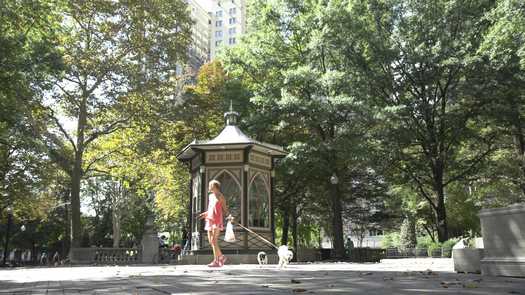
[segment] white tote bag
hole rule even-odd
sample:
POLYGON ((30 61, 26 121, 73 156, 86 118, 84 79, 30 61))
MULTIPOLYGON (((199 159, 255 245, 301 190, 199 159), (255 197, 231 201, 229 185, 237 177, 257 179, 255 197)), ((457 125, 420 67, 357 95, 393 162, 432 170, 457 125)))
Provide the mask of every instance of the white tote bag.
POLYGON ((236 241, 233 229, 233 224, 230 222, 232 221, 228 221, 226 228, 225 233, 224 241, 229 242, 234 242, 236 241))

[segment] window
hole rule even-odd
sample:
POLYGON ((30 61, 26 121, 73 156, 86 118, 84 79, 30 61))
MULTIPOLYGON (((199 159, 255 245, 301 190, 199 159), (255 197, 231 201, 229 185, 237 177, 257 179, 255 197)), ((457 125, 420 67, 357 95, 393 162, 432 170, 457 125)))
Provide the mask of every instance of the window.
POLYGON ((229 24, 235 24, 236 23, 236 19, 237 18, 233 17, 229 19, 229 24))
POLYGON ((250 185, 249 192, 249 213, 248 222, 249 226, 265 228, 269 228, 269 210, 270 212, 269 203, 270 205, 269 198, 270 196, 268 186, 262 175, 258 173, 252 181, 250 185))
POLYGON ((216 17, 222 17, 222 10, 220 10, 216 12, 216 17))
POLYGON ((226 199, 227 205, 230 211, 231 215, 235 217, 239 222, 241 219, 241 191, 239 182, 228 172, 225 170, 216 177, 214 179, 218 180, 221 184, 221 190, 226 199))
POLYGON ((376 229, 373 229, 369 230, 369 236, 381 236, 383 235, 383 231, 381 230, 376 229))
POLYGON ((216 47, 220 45, 221 45, 222 41, 223 40, 217 40, 215 43, 215 45, 216 47))
POLYGON ((229 28, 228 31, 230 35, 232 35, 236 33, 236 29, 234 26, 233 28, 229 28))
POLYGON ((222 31, 216 31, 215 33, 215 37, 222 37, 222 31))
POLYGON ((236 38, 229 38, 229 44, 231 45, 236 43, 236 38))
POLYGON ((216 27, 221 27, 222 25, 222 20, 218 20, 217 22, 216 20, 216 27))
POLYGON ((232 15, 236 13, 236 8, 230 8, 229 10, 229 14, 232 15))

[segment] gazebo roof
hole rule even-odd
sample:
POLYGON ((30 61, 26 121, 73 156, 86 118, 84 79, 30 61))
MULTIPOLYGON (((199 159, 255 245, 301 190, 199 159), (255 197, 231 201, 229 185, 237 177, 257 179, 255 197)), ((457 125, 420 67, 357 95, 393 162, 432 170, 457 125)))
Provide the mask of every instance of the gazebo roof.
POLYGON ((177 156, 178 160, 185 161, 192 159, 199 151, 206 150, 210 150, 243 149, 249 146, 251 146, 253 150, 275 157, 283 157, 288 153, 282 148, 284 147, 258 141, 251 138, 242 132, 236 125, 239 114, 233 111, 230 105, 230 112, 225 113, 226 125, 219 135, 213 139, 209 140, 195 140, 186 146, 177 156))

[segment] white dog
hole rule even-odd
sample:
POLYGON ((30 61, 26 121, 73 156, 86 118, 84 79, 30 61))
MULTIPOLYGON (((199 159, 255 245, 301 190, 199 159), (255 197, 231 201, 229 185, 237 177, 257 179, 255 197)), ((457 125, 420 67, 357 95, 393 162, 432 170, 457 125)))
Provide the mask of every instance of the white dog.
POLYGON ((288 247, 289 246, 283 245, 278 248, 279 264, 278 262, 279 268, 284 268, 289 264, 293 257, 293 252, 288 249, 288 247))
POLYGON ((262 252, 259 252, 257 256, 257 260, 260 266, 262 267, 264 265, 268 264, 268 258, 265 252, 261 251, 262 252))

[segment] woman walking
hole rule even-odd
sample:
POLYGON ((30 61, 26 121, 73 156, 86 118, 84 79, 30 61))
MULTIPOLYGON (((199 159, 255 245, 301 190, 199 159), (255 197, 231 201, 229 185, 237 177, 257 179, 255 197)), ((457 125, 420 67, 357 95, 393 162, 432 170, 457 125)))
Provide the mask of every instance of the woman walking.
POLYGON ((211 180, 209 184, 208 207, 207 211, 203 212, 198 216, 202 219, 205 219, 205 229, 208 233, 208 239, 213 251, 214 259, 208 266, 211 267, 222 267, 225 263, 227 259, 222 253, 219 244, 219 235, 224 229, 223 220, 223 216, 228 214, 228 209, 225 198, 220 189, 220 183, 216 180, 211 180))

